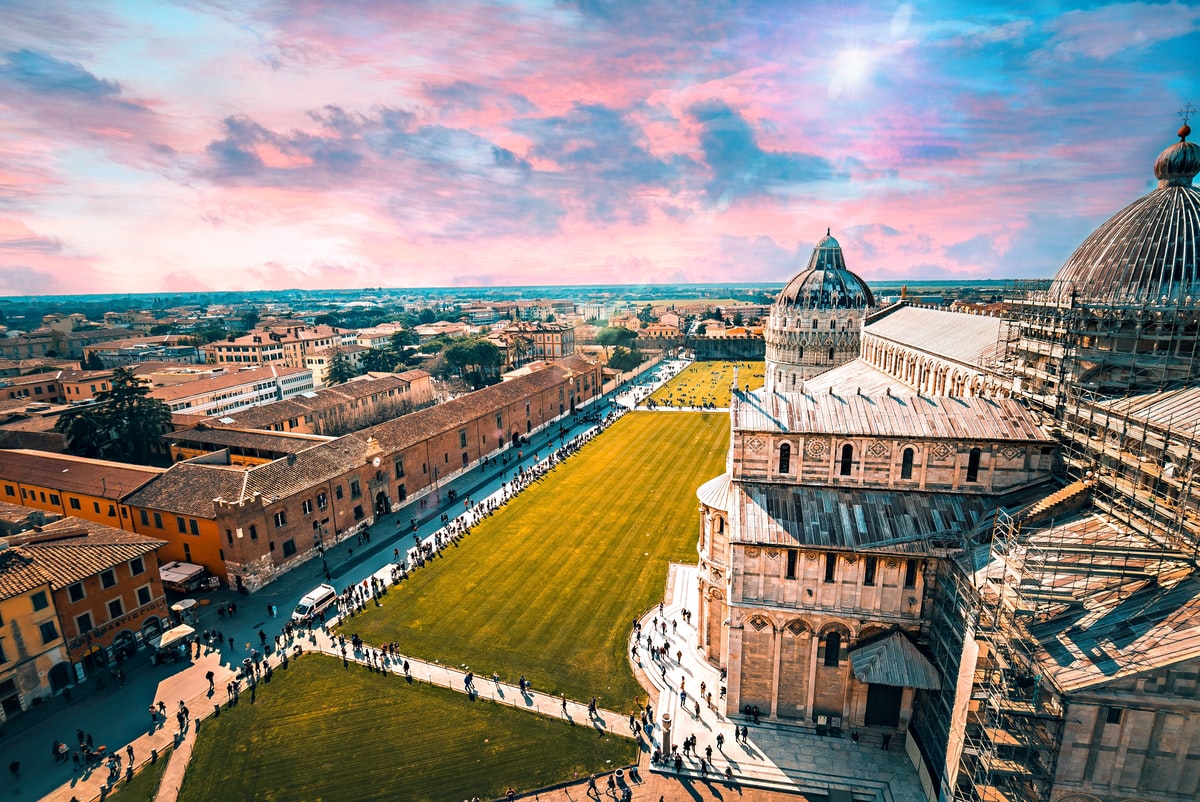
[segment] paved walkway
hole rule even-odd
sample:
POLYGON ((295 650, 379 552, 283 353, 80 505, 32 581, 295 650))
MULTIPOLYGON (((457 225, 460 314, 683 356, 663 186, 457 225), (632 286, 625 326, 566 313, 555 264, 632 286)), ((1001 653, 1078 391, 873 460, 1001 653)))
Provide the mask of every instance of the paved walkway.
MULTIPOLYGON (((653 609, 642 618, 643 637, 638 652, 646 676, 658 690, 658 720, 672 716, 672 744, 681 745, 685 736, 696 735, 699 756, 683 757, 683 776, 704 781, 699 760, 708 746, 713 748, 709 778, 723 777, 727 767, 740 785, 824 796, 831 790, 848 791, 857 802, 924 802, 925 797, 912 762, 903 749, 882 750, 879 737, 863 737, 857 744, 848 738, 820 736, 801 728, 765 722, 756 726, 744 717, 728 718, 720 712, 724 702, 719 698, 720 672, 700 655, 695 627, 683 620, 682 610, 698 611, 697 565, 674 565, 671 569, 663 610, 653 609), (654 644, 668 643, 667 660, 653 661, 645 647, 645 634, 655 630, 654 644), (712 694, 713 708, 703 699, 698 714, 695 706, 702 682, 712 694), (734 738, 735 726, 748 726, 749 737, 744 745, 734 738), (723 748, 715 746, 718 733, 724 736, 723 748), (686 692, 686 701, 680 705, 680 689, 686 692)), ((674 774, 674 767, 648 767, 651 772, 674 774)))

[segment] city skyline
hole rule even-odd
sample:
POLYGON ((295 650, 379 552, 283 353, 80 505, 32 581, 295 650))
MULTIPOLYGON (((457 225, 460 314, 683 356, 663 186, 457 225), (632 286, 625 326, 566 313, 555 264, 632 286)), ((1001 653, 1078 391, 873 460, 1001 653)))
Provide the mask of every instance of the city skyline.
POLYGON ((869 280, 1049 277, 1097 224, 1154 186, 1152 159, 1175 139, 1180 106, 1200 100, 1193 56, 1200 44, 1200 8, 1182 4, 1115 3, 1046 11, 998 4, 869 4, 818 8, 789 3, 410 3, 90 4, 53 1, 7 3, 0 43, 0 103, 6 119, 0 144, 0 295, 414 286, 784 281, 799 269, 828 227, 843 245, 849 267, 869 280))

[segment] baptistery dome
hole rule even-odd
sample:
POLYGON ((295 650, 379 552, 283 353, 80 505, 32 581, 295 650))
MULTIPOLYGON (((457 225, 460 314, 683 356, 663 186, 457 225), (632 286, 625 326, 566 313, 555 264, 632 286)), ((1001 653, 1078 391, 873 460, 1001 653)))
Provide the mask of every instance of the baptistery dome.
POLYGON ((792 392, 801 390, 805 379, 858 358, 863 314, 876 304, 867 283, 847 268, 841 245, 828 233, 816 246, 805 269, 789 281, 773 304, 764 332, 766 369, 765 387, 768 392, 792 392))
POLYGON ((1062 301, 1073 298, 1076 302, 1165 305, 1190 304, 1200 298, 1200 192, 1193 184, 1193 179, 1200 170, 1200 145, 1186 140, 1192 130, 1186 125, 1179 130, 1180 140, 1159 154, 1154 169, 1159 182, 1156 189, 1128 206, 1104 223, 1082 243, 1057 274, 1051 286, 1051 293, 1062 301))
POLYGON ((874 305, 873 295, 865 282, 847 268, 840 244, 827 231, 827 235, 816 245, 805 270, 795 276, 784 288, 775 302, 776 307, 827 308, 858 308, 874 305))

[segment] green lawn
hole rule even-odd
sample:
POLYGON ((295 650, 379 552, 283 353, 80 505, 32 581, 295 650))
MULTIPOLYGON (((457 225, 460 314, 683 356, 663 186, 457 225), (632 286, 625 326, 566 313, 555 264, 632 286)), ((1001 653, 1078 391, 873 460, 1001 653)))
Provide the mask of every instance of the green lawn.
POLYGON ((115 786, 113 792, 109 794, 108 799, 118 794, 121 802, 153 802, 157 792, 160 780, 166 768, 171 755, 171 750, 167 748, 153 765, 147 764, 135 773, 133 779, 127 782, 123 780, 115 786))
POLYGON ((695 561, 698 530, 696 487, 722 472, 729 435, 727 415, 719 413, 666 414, 634 411, 623 418, 558 469, 481 524, 443 560, 417 572, 385 597, 383 606, 346 620, 342 629, 375 644, 395 641, 409 654, 456 665, 466 664, 479 675, 490 676, 493 670, 512 683, 523 673, 540 693, 562 693, 582 701, 594 695, 609 709, 625 711, 641 691, 628 667, 624 649, 633 618, 662 600, 669 561, 695 561))
POLYGON ((728 408, 730 401, 730 390, 736 365, 738 369, 738 384, 743 389, 756 390, 764 385, 764 363, 760 361, 698 361, 693 363, 639 404, 645 407, 651 399, 661 406, 700 406, 709 401, 719 408, 728 408))
POLYGON ((245 692, 239 704, 202 724, 178 802, 257 800, 456 800, 478 796, 487 800, 503 796, 508 786, 524 791, 633 763, 637 748, 631 740, 482 700, 473 702, 461 693, 379 675, 353 665, 347 670, 338 659, 315 655, 301 658, 263 687, 254 706, 245 692))

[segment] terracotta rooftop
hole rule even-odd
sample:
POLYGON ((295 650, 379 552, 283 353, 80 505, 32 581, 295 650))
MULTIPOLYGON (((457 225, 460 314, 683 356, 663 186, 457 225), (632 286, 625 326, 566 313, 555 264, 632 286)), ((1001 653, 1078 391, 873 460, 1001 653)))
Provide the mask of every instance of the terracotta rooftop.
POLYGON ((245 487, 249 468, 244 467, 183 462, 173 465, 157 478, 132 493, 127 494, 124 499, 125 504, 200 518, 215 518, 215 499, 219 497, 229 501, 237 501, 245 495, 245 487))
POLYGON ((0 600, 12 598, 48 585, 51 581, 51 577, 47 571, 35 563, 34 558, 23 550, 13 546, 0 550, 0 600))
POLYGON ((0 479, 51 488, 66 492, 118 500, 163 473, 164 469, 24 449, 0 450, 0 479))
POLYGON ((22 552, 33 557, 36 564, 52 577, 52 587, 60 588, 156 550, 166 542, 70 516, 42 527, 40 532, 23 533, 9 538, 10 543, 18 546, 22 552))
POLYGON ((268 365, 180 383, 152 388, 150 392, 151 396, 168 403, 192 396, 200 395, 263 381, 269 381, 279 377, 311 373, 310 369, 285 367, 280 365, 268 365))
POLYGON ((298 452, 309 448, 318 443, 329 441, 334 438, 316 435, 265 431, 256 429, 218 428, 203 426, 175 432, 163 436, 166 441, 176 444, 194 444, 206 446, 214 450, 227 447, 236 447, 284 454, 298 452))

